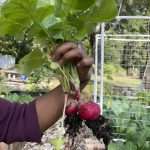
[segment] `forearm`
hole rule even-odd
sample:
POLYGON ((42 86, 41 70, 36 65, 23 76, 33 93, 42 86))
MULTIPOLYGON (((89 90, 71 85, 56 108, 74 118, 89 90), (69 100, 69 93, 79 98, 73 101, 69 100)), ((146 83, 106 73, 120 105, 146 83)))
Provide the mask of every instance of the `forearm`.
POLYGON ((56 88, 50 92, 46 95, 42 96, 38 98, 37 97, 36 103, 36 107, 38 119, 40 128, 42 132, 44 131, 54 124, 61 116, 63 111, 64 101, 64 93, 61 87, 62 86, 60 86, 56 88))
MULTIPOLYGON (((64 102, 64 93, 61 87, 62 86, 59 86, 47 94, 38 98, 37 97, 36 104, 36 108, 39 124, 40 128, 42 132, 44 131, 54 124, 61 116, 63 112, 64 102)), ((80 86, 81 90, 83 89, 89 80, 88 79, 83 82, 82 82, 80 86)))

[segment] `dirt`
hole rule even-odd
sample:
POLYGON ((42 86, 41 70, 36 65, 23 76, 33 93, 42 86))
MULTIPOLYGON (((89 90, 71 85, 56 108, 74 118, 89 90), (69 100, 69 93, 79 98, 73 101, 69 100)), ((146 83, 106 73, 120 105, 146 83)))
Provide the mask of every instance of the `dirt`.
MULTIPOLYGON (((83 126, 80 130, 76 137, 74 139, 69 137, 70 136, 66 135, 65 140, 65 147, 61 148, 64 150, 105 150, 105 146, 102 139, 99 142, 97 139, 93 134, 91 130, 85 125, 83 125, 83 126)), ((60 132, 61 132, 59 126, 59 122, 56 123, 56 124, 45 132, 42 139, 42 143, 41 144, 33 143, 26 143, 22 150, 54 150, 53 144, 52 146, 50 143, 50 141, 55 138, 58 137, 60 132)))

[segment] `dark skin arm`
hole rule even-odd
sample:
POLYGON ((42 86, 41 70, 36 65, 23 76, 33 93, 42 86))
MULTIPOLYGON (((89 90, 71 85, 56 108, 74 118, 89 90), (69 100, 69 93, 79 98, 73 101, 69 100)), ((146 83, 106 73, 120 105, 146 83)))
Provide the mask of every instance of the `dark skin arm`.
MULTIPOLYGON (((46 95, 37 98, 36 105, 37 114, 40 127, 40 128, 42 132, 49 128, 51 126, 61 117, 63 109, 64 103, 64 93, 61 86, 59 86, 53 90, 46 95)), ((68 42, 63 44, 56 49, 54 56, 54 60, 60 64, 61 65, 62 65, 67 62, 68 63, 72 63, 76 65, 78 72, 81 84, 80 86, 82 90, 83 89, 89 79, 89 71, 92 65, 93 61, 93 59, 89 57, 88 57, 84 54, 84 50, 81 46, 80 49, 76 44, 68 42)))

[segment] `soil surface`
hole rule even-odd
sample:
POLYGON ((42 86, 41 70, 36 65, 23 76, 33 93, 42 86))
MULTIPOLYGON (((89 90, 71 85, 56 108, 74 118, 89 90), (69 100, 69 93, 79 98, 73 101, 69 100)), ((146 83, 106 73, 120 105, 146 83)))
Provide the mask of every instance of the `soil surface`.
MULTIPOLYGON (((76 137, 72 138, 70 138, 67 134, 65 137, 65 147, 62 147, 62 150, 105 150, 105 146, 102 139, 99 142, 97 139, 93 134, 91 130, 85 125, 83 125, 82 128, 80 128, 79 132, 76 137)), ((26 143, 22 150, 53 150, 55 149, 53 145, 51 144, 51 140, 54 139, 59 136, 60 132, 59 122, 57 122, 54 126, 47 130, 43 136, 41 144, 33 143, 26 143)))

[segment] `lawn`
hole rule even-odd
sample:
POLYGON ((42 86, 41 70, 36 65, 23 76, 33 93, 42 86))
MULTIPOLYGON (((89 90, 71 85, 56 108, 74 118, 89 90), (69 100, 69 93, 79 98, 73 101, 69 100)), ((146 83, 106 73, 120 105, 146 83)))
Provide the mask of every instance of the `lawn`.
POLYGON ((138 79, 128 76, 116 76, 118 75, 114 76, 113 75, 112 80, 106 79, 105 77, 105 80, 106 82, 116 86, 127 87, 139 87, 141 85, 142 81, 143 80, 138 79))

